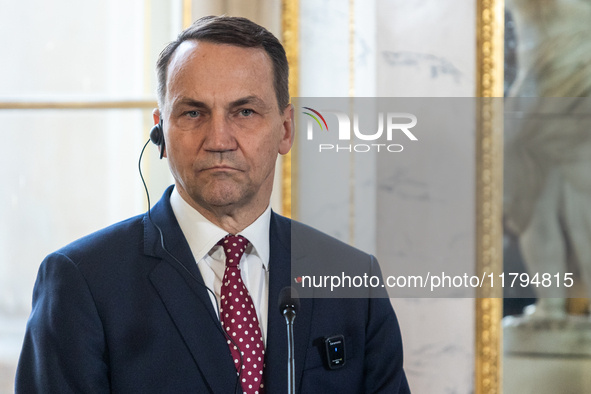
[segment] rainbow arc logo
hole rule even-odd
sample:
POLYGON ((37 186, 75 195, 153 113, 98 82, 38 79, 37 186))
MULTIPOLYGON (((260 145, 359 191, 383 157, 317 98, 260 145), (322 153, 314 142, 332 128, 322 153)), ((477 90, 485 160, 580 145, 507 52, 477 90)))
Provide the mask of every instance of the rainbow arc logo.
MULTIPOLYGON (((324 113, 333 114, 338 122, 337 134, 332 136, 327 133, 323 140, 332 139, 332 143, 320 143, 318 147, 320 153, 326 150, 356 152, 368 152, 372 149, 379 153, 381 148, 390 152, 402 152, 403 146, 399 144, 376 143, 368 144, 351 144, 343 146, 335 145, 336 137, 340 141, 350 141, 353 139, 360 141, 379 141, 383 134, 386 133, 384 142, 393 140, 394 131, 401 131, 412 141, 418 141, 410 129, 417 125, 417 118, 414 114, 398 112, 377 113, 378 120, 377 131, 368 133, 363 133, 359 127, 359 118, 357 113, 353 113, 353 122, 349 119, 349 114, 338 110, 323 110, 324 113), (398 119, 407 119, 407 122, 401 121, 398 119)), ((328 125, 323 115, 318 111, 309 107, 301 107, 307 111, 302 111, 303 114, 307 115, 311 118, 306 121, 306 130, 307 140, 313 140, 314 126, 312 119, 317 123, 320 129, 328 131, 328 125)))
MULTIPOLYGON (((328 131, 328 127, 326 122, 323 116, 317 111, 311 108, 307 107, 303 107, 303 108, 308 110, 319 116, 325 126, 327 131, 328 131)), ((308 112, 302 112, 305 114, 311 117, 317 122, 321 129, 322 130, 324 130, 320 121, 317 117, 312 114, 308 112)))

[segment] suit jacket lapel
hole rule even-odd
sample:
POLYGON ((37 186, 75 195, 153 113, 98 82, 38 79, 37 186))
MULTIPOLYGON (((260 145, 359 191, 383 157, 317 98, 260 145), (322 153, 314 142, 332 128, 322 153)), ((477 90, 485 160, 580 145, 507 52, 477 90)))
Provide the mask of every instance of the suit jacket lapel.
POLYGON ((177 222, 169 202, 172 186, 165 191, 162 199, 151 209, 152 223, 146 214, 144 220, 144 253, 164 260, 150 273, 150 279, 153 284, 203 376, 214 393, 234 393, 236 380, 227 378, 235 376, 236 372, 228 346, 221 330, 221 326, 189 246, 177 222), (170 255, 162 248, 160 233, 153 223, 162 229, 164 244, 170 255), (227 357, 220 356, 227 354, 227 357))
MULTIPOLYGON (((285 319, 278 309, 278 299, 281 289, 292 284, 291 260, 292 256, 291 221, 274 213, 271 218, 270 236, 269 287, 268 324, 267 347, 265 357, 265 380, 267 393, 276 393, 287 392, 287 328, 285 319)), ((294 322, 294 331, 296 374, 296 389, 299 390, 305 359, 306 351, 309 339, 312 313, 313 299, 300 299, 301 306, 294 322)), ((298 252, 294 250, 294 254, 297 259, 298 252)))

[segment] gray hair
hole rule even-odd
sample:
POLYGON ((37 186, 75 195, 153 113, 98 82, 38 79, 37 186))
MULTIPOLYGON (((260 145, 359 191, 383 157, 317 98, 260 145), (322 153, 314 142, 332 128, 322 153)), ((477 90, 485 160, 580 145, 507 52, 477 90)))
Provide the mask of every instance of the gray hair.
POLYGON ((195 21, 191 26, 180 33, 176 40, 168 44, 160 54, 157 63, 157 77, 158 83, 157 92, 158 106, 163 110, 166 97, 167 83, 167 73, 169 62, 177 48, 186 40, 195 40, 219 44, 226 44, 249 48, 263 48, 271 60, 273 69, 273 83, 279 109, 281 112, 289 103, 289 94, 288 81, 289 69, 285 51, 282 45, 276 37, 265 28, 245 18, 225 16, 206 16, 195 21))

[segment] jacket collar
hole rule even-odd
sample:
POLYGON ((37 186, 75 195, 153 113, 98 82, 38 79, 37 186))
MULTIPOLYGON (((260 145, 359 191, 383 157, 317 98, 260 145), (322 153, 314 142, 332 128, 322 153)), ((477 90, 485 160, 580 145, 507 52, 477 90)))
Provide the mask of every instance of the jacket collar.
POLYGON ((185 238, 172 211, 170 203, 171 186, 165 192, 161 199, 144 218, 144 253, 162 260, 149 275, 150 280, 158 293, 170 316, 188 348, 202 375, 213 392, 233 393, 236 381, 227 377, 236 375, 236 370, 218 318, 212 304, 198 268, 185 238), (227 353, 227 357, 219 356, 227 353))

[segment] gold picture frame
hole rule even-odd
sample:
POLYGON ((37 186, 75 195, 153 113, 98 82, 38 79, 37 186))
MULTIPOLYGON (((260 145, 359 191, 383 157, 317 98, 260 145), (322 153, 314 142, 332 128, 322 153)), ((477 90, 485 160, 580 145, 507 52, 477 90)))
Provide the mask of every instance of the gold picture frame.
MULTIPOLYGON (((504 0, 477 0, 476 33, 476 96, 478 100, 476 119, 477 123, 476 154, 476 253, 477 275, 485 273, 500 273, 502 269, 502 209, 503 165, 503 105, 504 23, 504 0)), ((502 293, 495 289, 485 286, 475 301, 476 312, 475 351, 475 394, 502 394, 502 331, 501 324, 503 304, 502 293)))

